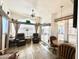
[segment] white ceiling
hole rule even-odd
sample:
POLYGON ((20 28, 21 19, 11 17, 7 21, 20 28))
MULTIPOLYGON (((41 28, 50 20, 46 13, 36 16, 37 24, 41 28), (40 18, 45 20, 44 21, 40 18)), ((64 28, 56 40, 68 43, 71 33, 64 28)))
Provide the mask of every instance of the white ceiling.
POLYGON ((73 14, 73 2, 72 4, 71 0, 4 0, 3 4, 3 8, 5 11, 9 10, 11 15, 9 16, 15 18, 16 19, 20 19, 25 18, 32 13, 32 9, 35 8, 35 11, 36 15, 42 17, 42 22, 51 22, 51 17, 54 15, 52 14, 56 14, 57 19, 58 18, 61 17, 61 11, 60 6, 63 5, 64 7, 62 13, 63 11, 62 15, 64 15, 62 16, 69 15, 73 14))

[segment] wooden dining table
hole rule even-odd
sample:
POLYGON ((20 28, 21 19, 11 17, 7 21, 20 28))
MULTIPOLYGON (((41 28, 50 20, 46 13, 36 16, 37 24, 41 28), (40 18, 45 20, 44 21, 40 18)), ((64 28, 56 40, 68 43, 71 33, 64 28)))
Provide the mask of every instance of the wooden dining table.
POLYGON ((66 43, 62 40, 55 40, 54 39, 53 44, 59 46, 61 44, 66 43))
POLYGON ((60 46, 62 44, 67 44, 72 46, 75 47, 76 45, 66 41, 60 40, 54 40, 53 43, 54 44, 58 46, 60 46))
POLYGON ((54 45, 58 46, 58 50, 57 59, 58 59, 59 55, 59 46, 62 44, 67 44, 73 46, 74 47, 76 46, 68 42, 61 40, 54 40, 53 43, 54 45))

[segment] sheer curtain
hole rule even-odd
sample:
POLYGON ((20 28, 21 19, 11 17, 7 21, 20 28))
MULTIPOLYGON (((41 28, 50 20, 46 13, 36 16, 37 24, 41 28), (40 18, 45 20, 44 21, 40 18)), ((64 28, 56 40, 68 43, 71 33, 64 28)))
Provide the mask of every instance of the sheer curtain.
POLYGON ((20 26, 20 24, 14 23, 15 31, 16 35, 17 34, 20 26))
POLYGON ((15 33, 15 27, 13 23, 10 23, 10 34, 12 37, 16 37, 15 36, 16 31, 15 33))
POLYGON ((42 41, 43 41, 48 44, 48 40, 51 34, 51 26, 43 26, 42 29, 41 37, 42 41))

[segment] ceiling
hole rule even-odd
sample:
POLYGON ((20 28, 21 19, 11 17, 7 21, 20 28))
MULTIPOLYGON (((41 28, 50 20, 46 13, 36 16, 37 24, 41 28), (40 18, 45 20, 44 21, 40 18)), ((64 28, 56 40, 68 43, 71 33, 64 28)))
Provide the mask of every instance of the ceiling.
POLYGON ((3 9, 5 12, 8 11, 10 12, 10 18, 19 19, 26 19, 30 14, 31 16, 32 10, 33 9, 35 9, 35 14, 36 16, 40 16, 41 18, 41 22, 46 23, 50 23, 53 15, 55 14, 55 18, 57 18, 61 17, 61 10, 60 6, 63 5, 64 6, 62 10, 62 16, 70 15, 73 14, 73 4, 72 0, 4 0, 3 3, 3 9))

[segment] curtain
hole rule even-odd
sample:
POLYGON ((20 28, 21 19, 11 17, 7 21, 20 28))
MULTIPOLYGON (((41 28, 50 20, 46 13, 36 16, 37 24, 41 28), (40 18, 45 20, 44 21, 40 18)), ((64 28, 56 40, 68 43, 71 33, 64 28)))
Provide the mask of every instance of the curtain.
POLYGON ((20 26, 20 24, 14 23, 15 29, 16 34, 15 35, 17 34, 20 26))
POLYGON ((41 27, 39 25, 40 21, 40 17, 36 17, 35 22, 36 22, 35 27, 36 34, 38 32, 38 28, 41 27))
POLYGON ((35 24, 35 29, 36 33, 37 33, 39 25, 37 24, 35 24))

